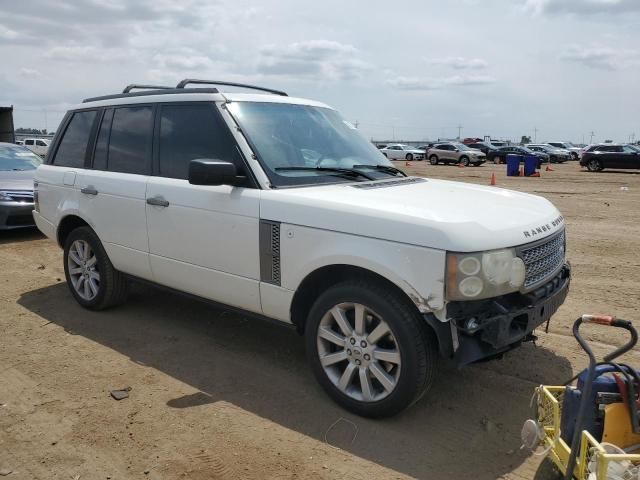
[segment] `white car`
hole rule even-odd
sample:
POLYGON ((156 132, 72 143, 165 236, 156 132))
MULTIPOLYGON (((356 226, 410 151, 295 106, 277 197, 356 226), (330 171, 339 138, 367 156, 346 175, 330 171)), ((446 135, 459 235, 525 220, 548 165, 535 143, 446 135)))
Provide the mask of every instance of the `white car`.
POLYGON ((46 162, 36 170, 34 217, 38 228, 62 247, 65 275, 72 296, 85 308, 98 310, 124 303, 131 280, 140 279, 260 316, 293 324, 305 339, 310 366, 322 386, 334 400, 355 413, 368 416, 392 415, 416 402, 433 382, 439 354, 461 365, 499 356, 532 337, 534 329, 549 320, 567 296, 571 270, 565 260, 565 228, 562 214, 545 198, 492 187, 404 176, 332 108, 316 101, 288 97, 283 92, 245 85, 262 93, 228 93, 220 81, 207 88, 187 88, 194 81, 184 80, 176 88, 127 93, 89 99, 71 109, 61 123, 46 162))
POLYGON ((23 145, 36 154, 42 157, 46 155, 50 145, 50 140, 46 139, 36 138, 25 138, 23 145))
POLYGON ((379 150, 383 155, 391 160, 405 160, 409 161, 416 160, 423 160, 425 157, 425 151, 409 145, 401 144, 393 144, 379 150))

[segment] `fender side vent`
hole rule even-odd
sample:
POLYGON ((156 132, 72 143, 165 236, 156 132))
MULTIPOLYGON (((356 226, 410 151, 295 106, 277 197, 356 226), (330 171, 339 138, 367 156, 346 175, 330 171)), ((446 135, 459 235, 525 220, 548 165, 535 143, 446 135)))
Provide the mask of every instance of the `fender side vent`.
POLYGON ((261 220, 259 233, 260 253, 260 274, 262 282, 274 284, 279 286, 281 282, 280 249, 280 223, 265 220, 261 220))
POLYGON ((353 188, 366 189, 374 189, 390 187, 401 185, 409 184, 422 183, 427 182, 427 179, 419 177, 408 177, 402 179, 386 181, 382 182, 370 183, 366 183, 356 184, 352 185, 353 188))

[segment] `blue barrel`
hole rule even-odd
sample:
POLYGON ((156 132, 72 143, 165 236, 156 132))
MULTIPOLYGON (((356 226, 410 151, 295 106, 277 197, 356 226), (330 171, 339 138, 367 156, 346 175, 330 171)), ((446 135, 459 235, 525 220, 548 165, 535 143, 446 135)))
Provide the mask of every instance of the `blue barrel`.
POLYGON ((507 172, 507 176, 519 176, 520 163, 523 157, 522 155, 514 154, 507 154, 506 157, 507 172))
POLYGON ((524 158, 524 176, 530 176, 535 172, 538 167, 539 159, 536 155, 526 155, 524 158))

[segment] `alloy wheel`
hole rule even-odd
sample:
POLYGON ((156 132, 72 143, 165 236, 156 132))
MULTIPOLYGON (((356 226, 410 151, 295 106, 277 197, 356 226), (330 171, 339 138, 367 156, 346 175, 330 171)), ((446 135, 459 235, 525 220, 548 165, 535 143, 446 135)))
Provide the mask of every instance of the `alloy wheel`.
POLYGON ((317 333, 317 348, 320 362, 327 377, 342 393, 358 401, 369 402, 379 401, 393 392, 397 385, 400 376, 401 360, 399 346, 388 324, 380 316, 364 305, 356 303, 341 303, 330 309, 321 319, 317 333))
POLYGON ((100 284, 100 274, 97 267, 97 258, 93 250, 87 241, 83 240, 75 240, 71 245, 68 252, 67 261, 69 276, 74 289, 81 298, 87 301, 93 300, 98 295, 100 284))

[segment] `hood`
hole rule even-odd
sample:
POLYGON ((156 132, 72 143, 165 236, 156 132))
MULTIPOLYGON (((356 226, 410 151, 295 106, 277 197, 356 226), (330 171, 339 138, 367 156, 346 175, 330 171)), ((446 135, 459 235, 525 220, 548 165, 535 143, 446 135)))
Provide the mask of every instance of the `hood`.
POLYGON ((32 191, 34 186, 34 175, 37 170, 18 171, 0 171, 0 190, 28 190, 32 191))
POLYGON ((551 234, 563 227, 562 217, 553 204, 541 197, 499 188, 448 181, 411 177, 387 181, 339 184, 263 191, 261 201, 261 218, 281 222, 451 251, 469 252, 509 247, 525 244, 551 234))

